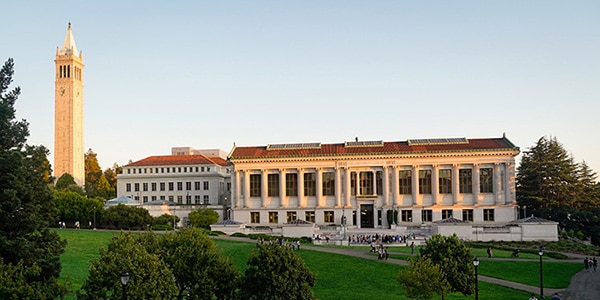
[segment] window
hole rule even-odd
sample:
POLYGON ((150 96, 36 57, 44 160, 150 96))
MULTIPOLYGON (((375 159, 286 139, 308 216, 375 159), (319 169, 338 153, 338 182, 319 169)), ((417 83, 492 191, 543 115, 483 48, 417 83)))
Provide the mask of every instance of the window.
POLYGON ((143 183, 142 185, 143 191, 148 191, 148 183, 143 183))
POLYGON ((209 195, 204 195, 203 198, 203 204, 206 205, 210 204, 209 199, 209 195))
POLYGON ((194 190, 200 190, 200 183, 201 182, 198 181, 194 182, 194 190))
POLYGON ((480 192, 483 193, 493 193, 493 169, 491 168, 481 168, 480 171, 480 192))
POLYGON ((451 169, 440 169, 438 172, 439 176, 438 180, 439 184, 439 193, 442 194, 451 194, 452 192, 452 178, 451 169))
POLYGON ((286 196, 298 196, 298 187, 297 174, 295 173, 286 173, 286 196))
MULTIPOLYGON (((381 171, 377 171, 376 174, 376 194, 379 195, 383 195, 383 183, 382 185, 383 180, 383 176, 381 171)), ((380 223, 379 225, 381 225, 380 223)))
POLYGON ((157 200, 157 196, 152 196, 151 199, 153 201, 157 200))
POLYGON ((186 189, 187 191, 191 190, 191 182, 186 182, 186 189))
POLYGON ((459 192, 462 193, 472 193, 472 170, 470 169, 460 169, 459 172, 459 192))
POLYGON ((174 189, 174 183, 172 182, 170 182, 168 183, 169 187, 169 191, 173 191, 174 189))
POLYGON ((484 209, 483 212, 483 221, 494 221, 494 209, 484 209))
POLYGON ((182 195, 178 195, 177 198, 177 203, 179 204, 183 204, 183 197, 182 195))
POLYGON ((422 222, 431 222, 432 220, 432 210, 422 210, 422 222))
POLYGON ((181 182, 177 182, 177 190, 179 191, 183 190, 183 183, 181 182))
POLYGON ((250 174, 250 197, 261 197, 261 175, 259 174, 250 174))
POLYGON ((258 212, 250 212, 250 222, 253 223, 260 223, 260 213, 258 212))
POLYGON ((331 196, 335 195, 335 173, 333 172, 324 172, 322 175, 322 186, 323 196, 331 196))
POLYGON ((126 190, 127 192, 131 192, 131 183, 126 183, 126 190))
POLYGON ((305 173, 304 176, 304 196, 316 196, 316 174, 314 173, 305 173))
POLYGON ((268 213, 269 219, 269 223, 276 223, 274 224, 278 223, 278 212, 270 212, 268 213))
POLYGON ((151 189, 152 191, 156 191, 157 189, 157 184, 154 182, 152 182, 151 185, 151 189))
POLYGON ((404 222, 412 222, 412 210, 402 210, 401 213, 401 221, 404 222))
POLYGON ((165 196, 163 195, 161 195, 160 198, 161 200, 165 200, 165 196))
POLYGON ((334 211, 324 211, 324 222, 327 223, 333 223, 334 221, 334 211))
POLYGON ((186 196, 186 204, 192 204, 191 200, 192 198, 190 194, 189 196, 189 192, 186 196))
POLYGON ((462 212, 462 220, 465 221, 473 222, 473 209, 463 209, 462 212))
POLYGON ((194 198, 194 203, 197 204, 201 204, 200 195, 195 195, 194 198))
POLYGON ((313 211, 305 211, 305 220, 309 222, 315 223, 315 212, 313 211))
POLYGON ((357 193, 357 188, 356 183, 357 173, 355 172, 351 172, 350 177, 351 177, 350 181, 351 189, 351 195, 356 195, 357 193))
POLYGON ((360 186, 359 195, 372 195, 374 194, 373 179, 373 172, 360 172, 359 182, 360 186))
POLYGON ((446 210, 442 210, 442 219, 448 219, 453 217, 453 213, 452 210, 448 209, 444 209, 446 210))
POLYGON ((408 170, 401 170, 398 175, 399 177, 399 193, 402 194, 412 194, 412 171, 408 170))
POLYGON ((267 193, 269 197, 278 197, 279 195, 279 174, 268 174, 267 177, 267 193))
POLYGON ((377 218, 378 226, 381 226, 382 224, 382 210, 378 210, 377 213, 377 218))
POLYGON ((431 194, 432 192, 431 177, 431 170, 419 170, 419 194, 431 194))
POLYGON ((170 201, 174 201, 174 196, 170 195, 168 196, 169 200, 170 201))
POLYGON ((297 215, 295 211, 290 211, 286 213, 286 222, 288 222, 288 223, 297 219, 297 215))
POLYGON ((148 196, 143 196, 142 198, 144 203, 148 202, 148 196))
POLYGON ((137 191, 135 192, 139 191, 139 183, 134 183, 134 191, 137 191))
POLYGON ((207 181, 203 181, 203 190, 209 190, 209 182, 207 181))

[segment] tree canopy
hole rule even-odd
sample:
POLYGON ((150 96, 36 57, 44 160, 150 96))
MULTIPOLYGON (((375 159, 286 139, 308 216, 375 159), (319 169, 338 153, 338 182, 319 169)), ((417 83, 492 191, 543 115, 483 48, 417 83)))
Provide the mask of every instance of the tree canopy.
POLYGON ((195 227, 210 229, 210 225, 217 223, 218 219, 218 213, 211 209, 205 208, 200 208, 189 213, 188 217, 190 221, 192 226, 195 227))
POLYGON ((240 293, 241 299, 270 299, 274 300, 293 299, 316 299, 311 288, 315 283, 315 276, 308 268, 303 261, 291 248, 274 244, 266 243, 268 244, 259 244, 257 251, 251 253, 248 262, 248 266, 243 277, 240 289, 240 293))
MULTIPOLYGON (((0 70, 0 257, 3 261, 0 265, 0 269, 9 271, 8 276, 18 276, 8 280, 24 285, 22 291, 31 286, 37 294, 36 298, 57 298, 65 294, 65 288, 56 282, 61 270, 60 255, 64 250, 65 244, 55 232, 49 230, 48 225, 57 222, 57 211, 54 205, 52 191, 49 187, 52 185, 50 164, 47 159, 48 151, 44 146, 33 146, 25 144, 29 135, 28 124, 25 120, 15 120, 15 110, 14 105, 20 93, 19 86, 9 90, 14 72, 14 61, 9 58, 0 70)), ((8 285, 3 288, 2 293, 13 293, 18 296, 19 291, 7 290, 8 285)))
POLYGON ((423 258, 427 258, 432 262, 440 267, 445 279, 450 286, 450 292, 459 292, 466 296, 471 295, 474 290, 474 277, 471 275, 474 274, 474 267, 472 263, 473 257, 469 248, 462 242, 458 238, 455 234, 451 236, 444 236, 437 234, 427 240, 426 245, 421 249, 420 254, 423 258))
POLYGON ((428 257, 419 257, 409 261, 409 267, 400 270, 397 279, 406 292, 408 297, 412 299, 425 300, 431 299, 435 293, 441 296, 443 300, 448 293, 449 293, 450 285, 444 276, 440 266, 434 263, 428 257))

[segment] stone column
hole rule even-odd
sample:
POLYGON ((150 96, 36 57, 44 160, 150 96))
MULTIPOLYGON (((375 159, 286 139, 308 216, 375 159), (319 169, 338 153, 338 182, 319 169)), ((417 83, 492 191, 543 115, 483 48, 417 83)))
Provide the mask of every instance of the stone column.
POLYGON ((335 192, 336 202, 335 206, 338 207, 342 206, 342 191, 341 172, 341 168, 337 167, 335 169, 335 192))
POLYGON ((231 204, 232 208, 239 208, 240 202, 240 192, 239 192, 241 188, 239 180, 239 171, 235 170, 232 173, 231 199, 231 204))
POLYGON ((473 175, 472 173, 473 179, 473 189, 474 205, 478 205, 479 203, 480 189, 480 165, 476 163, 477 164, 473 164, 473 175))
POLYGON ((350 201, 351 197, 351 180, 350 171, 348 167, 344 168, 345 180, 345 185, 344 190, 345 188, 344 199, 344 206, 349 207, 350 207, 351 203, 350 201))
POLYGON ((398 166, 393 166, 392 169, 392 180, 391 178, 392 184, 391 182, 392 190, 392 205, 399 205, 399 200, 398 202, 399 194, 399 181, 398 174, 399 170, 398 166))
POLYGON ((249 178, 250 174, 249 170, 245 170, 243 171, 244 191, 244 197, 243 206, 244 208, 248 208, 250 203, 250 182, 249 178))
POLYGON ((286 195, 286 174, 285 169, 279 169, 279 195, 280 207, 284 207, 289 205, 286 204, 288 203, 286 195))
POLYGON ((432 172, 432 179, 431 177, 432 183, 431 182, 432 188, 432 201, 433 205, 441 204, 438 202, 440 197, 439 196, 439 165, 432 165, 432 169, 431 174, 432 172))
POLYGON ((319 207, 324 207, 323 198, 322 193, 323 195, 322 188, 322 184, 323 178, 322 180, 323 174, 322 176, 323 171, 322 168, 316 168, 316 206, 319 207))
POLYGON ((261 207, 267 207, 268 191, 268 174, 266 169, 262 169, 264 170, 261 170, 261 207))
POLYGON ((453 163, 451 173, 452 171, 452 186, 453 204, 456 205, 458 204, 458 200, 460 192, 460 186, 459 188, 460 183, 459 174, 459 165, 453 163))
POLYGON ((390 191, 389 184, 390 186, 389 180, 390 182, 389 175, 390 177, 389 170, 390 166, 383 166, 382 179, 382 189, 383 206, 389 206, 390 204, 390 198, 389 200, 390 191))
POLYGON ((417 165, 413 165, 412 168, 412 185, 411 190, 412 188, 413 205, 422 205, 422 198, 419 193, 419 166, 417 165))
POLYGON ((501 177, 501 169, 502 165, 500 163, 496 163, 494 164, 493 173, 493 183, 495 204, 504 204, 502 199, 501 182, 502 178, 501 177))
POLYGON ((298 207, 305 207, 304 196, 304 169, 302 168, 298 168, 298 207))

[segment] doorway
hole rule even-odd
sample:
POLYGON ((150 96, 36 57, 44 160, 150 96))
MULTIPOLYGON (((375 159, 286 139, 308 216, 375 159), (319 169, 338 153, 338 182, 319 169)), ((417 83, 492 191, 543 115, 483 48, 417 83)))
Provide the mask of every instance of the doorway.
POLYGON ((374 205, 372 204, 361 204, 360 207, 360 212, 361 228, 374 228, 374 205))

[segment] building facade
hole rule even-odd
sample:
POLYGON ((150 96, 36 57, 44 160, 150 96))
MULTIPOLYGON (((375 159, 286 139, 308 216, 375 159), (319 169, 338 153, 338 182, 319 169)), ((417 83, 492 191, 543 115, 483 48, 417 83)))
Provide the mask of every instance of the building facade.
POLYGON ((117 175, 117 196, 124 196, 139 201, 140 206, 145 206, 151 202, 159 200, 174 202, 179 215, 203 207, 210 208, 218 212, 222 219, 229 205, 230 197, 230 175, 231 169, 230 165, 226 160, 226 152, 217 149, 199 150, 188 147, 174 147, 171 155, 151 156, 124 166, 122 174, 117 175))
POLYGON ((342 224, 349 228, 390 228, 390 225, 410 227, 452 218, 480 225, 492 225, 505 224, 516 220, 515 177, 515 158, 521 151, 504 136, 499 138, 468 138, 416 139, 398 142, 368 141, 355 141, 336 144, 306 143, 243 147, 233 147, 228 159, 233 164, 232 181, 232 219, 248 226, 261 226, 279 227, 296 219, 305 220, 324 227, 342 224))
POLYGON ((83 76, 83 61, 82 52, 78 52, 71 28, 71 24, 69 23, 65 39, 61 48, 57 48, 55 56, 55 127, 53 176, 57 179, 65 173, 71 174, 78 185, 82 186, 85 180, 84 167, 84 139, 83 76))

